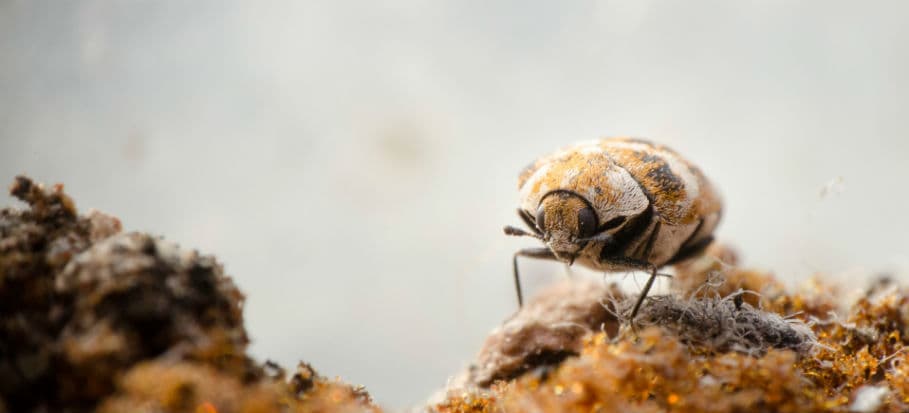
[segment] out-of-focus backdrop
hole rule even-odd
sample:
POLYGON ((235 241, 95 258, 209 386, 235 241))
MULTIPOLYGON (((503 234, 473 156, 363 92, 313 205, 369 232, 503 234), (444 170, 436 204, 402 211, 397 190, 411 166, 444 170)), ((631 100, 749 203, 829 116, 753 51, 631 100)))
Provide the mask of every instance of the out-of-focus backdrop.
MULTIPOLYGON (((512 251, 534 242, 504 237, 501 226, 520 223, 515 215, 517 172, 535 157, 578 140, 621 134, 648 137, 674 147, 704 169, 724 193, 727 209, 718 237, 738 246, 748 264, 771 269, 791 284, 819 272, 858 286, 877 271, 901 271, 909 267, 906 213, 909 209, 909 32, 907 3, 812 1, 573 2, 387 1, 380 2, 110 1, 7 1, 0 2, 0 181, 22 172, 48 183, 63 182, 82 208, 97 208, 119 216, 127 229, 149 231, 218 257, 248 296, 246 314, 254 355, 290 366, 304 358, 325 374, 365 385, 384 406, 402 407, 421 401, 471 358, 487 332, 516 309, 510 268, 512 251)), ((528 290, 565 272, 559 263, 526 263, 528 290)))

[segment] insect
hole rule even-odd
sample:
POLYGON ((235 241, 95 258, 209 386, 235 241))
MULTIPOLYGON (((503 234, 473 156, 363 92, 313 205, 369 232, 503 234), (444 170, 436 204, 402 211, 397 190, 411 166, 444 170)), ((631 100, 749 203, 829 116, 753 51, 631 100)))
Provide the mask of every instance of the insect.
POLYGON ((667 147, 637 138, 607 138, 574 145, 540 158, 521 172, 518 184, 521 201, 517 213, 531 232, 511 226, 503 228, 507 235, 534 237, 540 240, 547 246, 518 250, 513 257, 514 280, 519 306, 523 303, 518 267, 518 256, 562 261, 571 265, 576 262, 590 268, 609 272, 636 270, 646 270, 651 274, 633 308, 630 320, 634 320, 661 267, 672 264, 700 254, 713 240, 713 233, 722 215, 722 201, 711 184, 698 168, 667 147))

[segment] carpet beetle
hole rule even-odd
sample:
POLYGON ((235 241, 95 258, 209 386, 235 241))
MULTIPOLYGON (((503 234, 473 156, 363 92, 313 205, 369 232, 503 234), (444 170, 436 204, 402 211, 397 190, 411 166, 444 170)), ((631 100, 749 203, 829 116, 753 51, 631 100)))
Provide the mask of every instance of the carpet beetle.
POLYGON ((556 260, 572 264, 576 262, 596 270, 609 271, 646 270, 651 273, 631 313, 632 320, 650 289, 660 267, 672 264, 701 253, 711 242, 722 212, 722 200, 700 170, 669 148, 640 139, 628 138, 607 138, 573 145, 538 159, 520 174, 518 185, 521 200, 518 214, 531 232, 507 225, 504 230, 507 235, 528 236, 541 240, 546 246, 519 250, 513 256, 514 279, 519 305, 523 302, 517 263, 520 256, 556 260))

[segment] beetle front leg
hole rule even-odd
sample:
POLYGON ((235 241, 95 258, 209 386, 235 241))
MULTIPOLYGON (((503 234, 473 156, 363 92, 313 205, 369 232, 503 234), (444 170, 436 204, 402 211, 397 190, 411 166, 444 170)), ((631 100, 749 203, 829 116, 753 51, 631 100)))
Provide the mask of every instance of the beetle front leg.
POLYGON ((657 276, 657 267, 651 265, 649 269, 651 273, 649 278, 642 290, 632 310, 630 317, 630 324, 634 330, 634 320, 642 304, 653 284, 657 276))
POLYGON ((648 262, 626 257, 617 256, 617 257, 600 258, 601 262, 630 269, 648 271, 650 275, 639 295, 634 305, 629 319, 632 329, 635 329, 634 320, 642 304, 653 284, 657 276, 662 274, 657 273, 658 267, 648 262))
MULTIPOLYGON (((648 262, 646 269, 651 273, 636 302, 632 310, 630 317, 630 323, 633 330, 635 329, 634 320, 643 302, 650 290, 658 274, 657 273, 658 268, 654 265, 648 262)), ((662 222, 657 219, 646 243, 641 257, 645 260, 649 259, 657 238, 658 238, 660 231, 662 222)))
POLYGON ((518 257, 521 256, 533 258, 556 260, 554 253, 549 248, 543 247, 539 247, 535 248, 527 248, 517 251, 513 256, 513 274, 519 307, 523 307, 523 299, 518 268, 518 257))

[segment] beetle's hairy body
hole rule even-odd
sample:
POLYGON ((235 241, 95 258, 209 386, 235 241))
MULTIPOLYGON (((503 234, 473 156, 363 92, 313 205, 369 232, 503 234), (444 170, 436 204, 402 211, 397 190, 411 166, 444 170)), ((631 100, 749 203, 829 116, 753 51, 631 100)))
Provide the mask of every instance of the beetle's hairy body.
POLYGON ((671 149, 641 139, 623 138, 606 138, 571 146, 539 159, 523 171, 519 178, 522 214, 542 214, 545 228, 531 228, 539 234, 545 234, 544 240, 558 259, 570 255, 570 260, 597 270, 612 271, 642 268, 642 264, 659 267, 691 255, 708 244, 719 221, 722 209, 720 198, 702 172, 671 149), (601 236, 586 240, 578 235, 577 211, 585 205, 573 206, 571 202, 585 204, 595 213, 601 236), (622 222, 615 228, 601 229, 610 222, 622 222))

